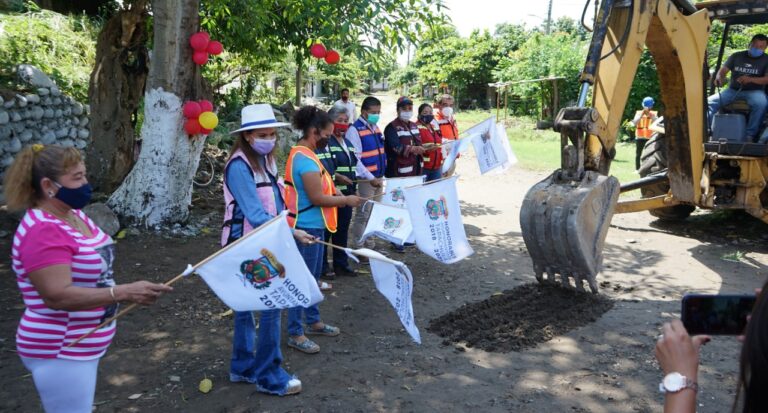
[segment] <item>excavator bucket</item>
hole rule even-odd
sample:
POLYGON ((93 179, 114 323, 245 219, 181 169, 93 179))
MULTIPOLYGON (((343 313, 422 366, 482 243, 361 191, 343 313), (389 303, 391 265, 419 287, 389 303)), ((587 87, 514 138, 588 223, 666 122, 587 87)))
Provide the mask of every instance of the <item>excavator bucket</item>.
POLYGON ((581 181, 562 179, 560 169, 547 178, 533 186, 525 196, 521 210, 520 219, 523 238, 532 260, 536 277, 540 283, 546 280, 555 281, 558 274, 562 286, 572 287, 570 280, 572 278, 577 289, 584 291, 583 281, 586 280, 592 293, 598 293, 596 274, 601 270, 603 246, 620 191, 620 184, 616 178, 605 176, 593 171, 587 171, 581 181))

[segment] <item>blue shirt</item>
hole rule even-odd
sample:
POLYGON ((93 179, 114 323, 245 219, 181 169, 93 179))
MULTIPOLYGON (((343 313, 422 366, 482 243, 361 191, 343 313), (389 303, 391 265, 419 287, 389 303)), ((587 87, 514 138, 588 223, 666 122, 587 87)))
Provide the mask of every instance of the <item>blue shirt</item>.
POLYGON ((316 229, 324 229, 325 225, 320 207, 313 206, 304 188, 304 184, 301 176, 308 173, 319 173, 320 169, 314 161, 301 153, 297 153, 294 158, 293 163, 293 167, 291 179, 297 192, 298 204, 298 218, 295 226, 299 228, 316 229))
MULTIPOLYGON (((259 198, 256 191, 256 187, 251 169, 247 163, 242 159, 239 158, 234 160, 227 166, 225 176, 225 183, 228 187, 236 202, 232 217, 233 221, 239 221, 239 218, 245 218, 255 228, 263 224, 274 217, 266 211, 259 198)), ((271 176, 272 188, 275 194, 275 199, 276 209, 278 213, 285 208, 278 184, 271 176)), ((242 225, 238 224, 233 224, 231 230, 231 238, 239 238, 242 236, 242 225)), ((260 156, 259 161, 263 170, 266 170, 266 159, 260 156)))

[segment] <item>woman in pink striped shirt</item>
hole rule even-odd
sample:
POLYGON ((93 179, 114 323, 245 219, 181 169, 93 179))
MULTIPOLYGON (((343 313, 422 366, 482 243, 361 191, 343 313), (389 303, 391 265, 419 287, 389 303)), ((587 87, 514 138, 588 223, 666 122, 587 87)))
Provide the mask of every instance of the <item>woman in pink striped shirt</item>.
POLYGON ((81 155, 76 149, 53 146, 32 145, 21 152, 5 175, 4 190, 9 210, 26 210, 13 239, 12 265, 26 307, 16 334, 17 349, 23 363, 31 373, 46 412, 86 413, 92 410, 98 363, 108 347, 115 332, 115 321, 110 323, 75 345, 70 345, 84 334, 115 314, 118 301, 151 304, 164 292, 171 291, 170 287, 145 281, 116 285, 112 273, 114 246, 112 239, 90 220, 81 210, 90 200, 91 188, 87 181, 81 155))

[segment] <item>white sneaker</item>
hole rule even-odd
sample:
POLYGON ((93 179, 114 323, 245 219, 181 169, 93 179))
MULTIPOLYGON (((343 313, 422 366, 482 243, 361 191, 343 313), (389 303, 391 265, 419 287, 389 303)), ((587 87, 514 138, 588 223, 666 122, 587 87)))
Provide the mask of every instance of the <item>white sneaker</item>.
POLYGON ((300 380, 295 378, 293 378, 287 383, 285 395, 291 395, 300 393, 302 390, 302 385, 300 380))

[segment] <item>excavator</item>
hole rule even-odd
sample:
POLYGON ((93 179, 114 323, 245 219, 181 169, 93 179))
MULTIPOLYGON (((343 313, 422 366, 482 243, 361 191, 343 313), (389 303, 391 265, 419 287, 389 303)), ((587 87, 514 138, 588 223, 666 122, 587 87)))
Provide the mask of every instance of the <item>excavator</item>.
POLYGON ((598 293, 597 275, 601 269, 605 240, 613 214, 646 211, 661 219, 683 219, 696 209, 740 209, 768 224, 768 145, 743 141, 740 137, 713 136, 707 114, 707 86, 712 83, 707 60, 707 46, 713 18, 725 23, 716 71, 722 63, 727 37, 732 26, 768 23, 768 3, 764 0, 709 0, 693 4, 686 0, 596 0, 595 20, 585 66, 579 78, 580 90, 576 106, 560 109, 554 123, 554 130, 560 133, 561 167, 528 190, 524 198, 520 214, 521 230, 538 282, 551 282, 585 291, 584 283, 592 293, 598 293), (623 184, 609 175, 624 110, 642 54, 646 48, 655 60, 663 105, 663 124, 652 127, 659 133, 644 146, 639 180, 623 184), (641 198, 618 201, 620 193, 641 190, 641 198))

